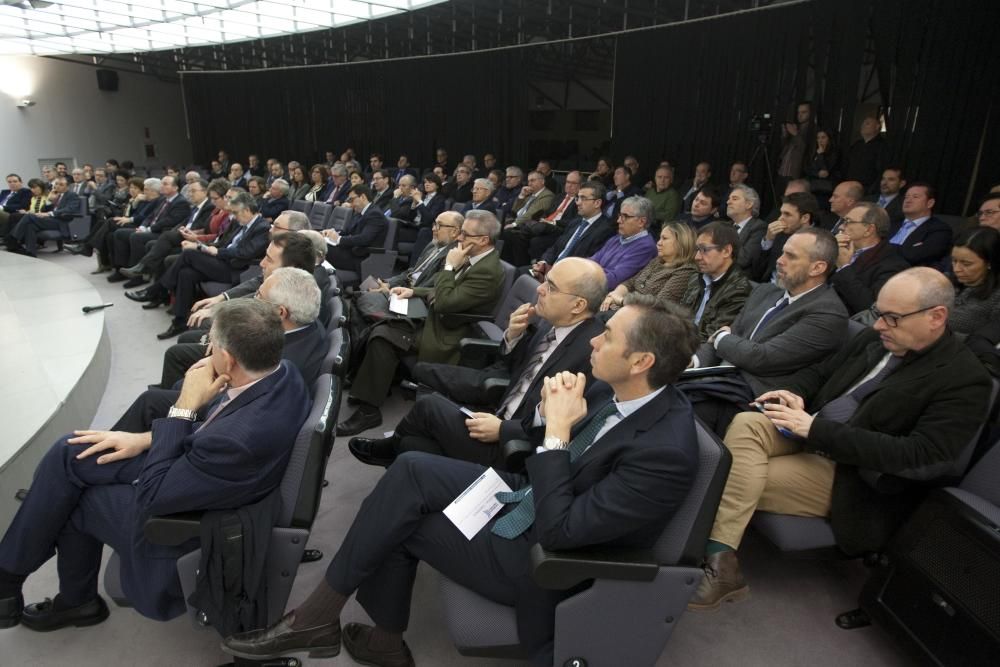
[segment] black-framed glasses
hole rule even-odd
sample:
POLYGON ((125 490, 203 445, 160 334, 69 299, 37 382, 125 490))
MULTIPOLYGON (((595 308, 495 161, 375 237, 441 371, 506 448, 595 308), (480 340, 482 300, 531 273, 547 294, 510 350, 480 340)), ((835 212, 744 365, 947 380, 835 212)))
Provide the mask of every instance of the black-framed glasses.
POLYGON ((463 237, 467 238, 488 237, 488 234, 470 234, 464 230, 460 230, 458 234, 463 237))
POLYGON ((695 253, 707 254, 712 251, 717 250, 722 247, 718 245, 695 245, 695 253))
POLYGON ((433 228, 458 228, 458 225, 441 224, 437 222, 435 222, 431 224, 433 228))
POLYGON ((640 218, 641 216, 630 214, 624 212, 620 212, 618 216, 620 220, 621 219, 626 220, 640 218))
POLYGON ((898 327, 900 320, 920 313, 925 312, 937 307, 938 306, 930 306, 904 314, 886 313, 881 312, 874 304, 869 309, 869 311, 876 321, 882 318, 890 328, 894 328, 898 327))

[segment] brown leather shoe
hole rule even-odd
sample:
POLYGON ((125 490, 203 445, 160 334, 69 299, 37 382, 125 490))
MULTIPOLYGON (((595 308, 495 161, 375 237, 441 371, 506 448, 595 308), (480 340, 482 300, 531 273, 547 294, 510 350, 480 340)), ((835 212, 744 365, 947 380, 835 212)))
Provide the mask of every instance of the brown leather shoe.
POLYGON ((228 654, 247 659, 272 659, 291 653, 307 651, 310 658, 327 658, 336 656, 340 653, 341 639, 340 621, 302 630, 293 630, 294 611, 287 614, 276 624, 270 628, 235 634, 223 640, 221 649, 228 654))
POLYGON ((349 623, 343 629, 343 643, 348 652, 356 662, 377 667, 415 667, 415 662, 407 645, 403 642, 401 649, 396 651, 374 651, 368 647, 370 637, 373 630, 372 626, 356 623, 349 623))
POLYGON ((724 551, 707 556, 704 568, 705 574, 693 598, 689 601, 687 608, 692 611, 715 611, 719 609, 722 602, 736 602, 747 598, 749 594, 749 588, 741 572, 735 551, 724 551))

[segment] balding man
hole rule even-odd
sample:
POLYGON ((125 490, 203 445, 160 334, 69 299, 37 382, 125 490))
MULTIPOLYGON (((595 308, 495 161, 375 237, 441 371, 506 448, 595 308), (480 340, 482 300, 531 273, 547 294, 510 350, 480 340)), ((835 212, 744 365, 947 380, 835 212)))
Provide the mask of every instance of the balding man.
POLYGON ((564 196, 558 200, 551 198, 551 208, 536 220, 523 220, 514 227, 505 231, 503 235, 505 242, 503 253, 505 259, 515 266, 525 266, 534 258, 541 257, 556 241, 570 223, 578 217, 576 199, 584 179, 579 171, 574 171, 567 174, 564 186, 564 196))
POLYGON ((837 239, 839 247, 836 270, 831 277, 831 283, 852 315, 868 309, 874 302, 883 285, 894 275, 908 268, 909 264, 898 254, 896 247, 888 243, 890 231, 890 217, 885 209, 872 202, 859 202, 844 217, 837 239))
POLYGON ((929 480, 963 474, 961 454, 983 420, 989 399, 990 377, 970 350, 951 333, 946 324, 955 293, 947 278, 935 270, 923 267, 906 270, 887 281, 872 310, 875 321, 873 328, 853 338, 836 356, 795 373, 780 390, 766 392, 754 399, 761 409, 738 414, 724 439, 734 458, 707 549, 706 574, 689 609, 716 609, 723 601, 743 599, 749 593, 735 554, 754 509, 798 516, 830 517, 839 548, 850 554, 881 550, 892 533, 927 491, 929 480), (897 488, 894 494, 879 493, 864 480, 872 473, 880 473, 897 488))
POLYGON ((415 176, 407 173, 399 179, 391 201, 388 207, 387 215, 407 223, 412 223, 416 217, 418 212, 416 207, 420 204, 414 200, 414 193, 416 189, 417 180, 415 176))
POLYGON ((423 451, 500 468, 505 468, 502 441, 526 437, 522 421, 533 413, 540 402, 543 378, 559 371, 584 374, 590 380, 590 340, 603 331, 604 322, 594 317, 607 290, 603 269, 591 260, 571 257, 557 262, 537 289, 538 298, 535 304, 526 303, 513 312, 502 342, 503 368, 476 370, 448 364, 419 364, 416 373, 461 402, 489 409, 482 412, 460 412, 457 405, 440 394, 423 395, 396 427, 393 436, 381 439, 351 438, 348 448, 363 463, 388 466, 404 451, 423 451), (498 405, 490 405, 480 389, 485 379, 498 376, 507 377, 511 380, 498 405), (537 326, 528 324, 537 317, 540 321, 537 326))
POLYGON ((829 200, 831 213, 837 218, 828 225, 821 224, 820 226, 828 227, 835 236, 841 233, 847 214, 864 198, 864 189, 861 183, 857 181, 843 181, 834 188, 829 200))

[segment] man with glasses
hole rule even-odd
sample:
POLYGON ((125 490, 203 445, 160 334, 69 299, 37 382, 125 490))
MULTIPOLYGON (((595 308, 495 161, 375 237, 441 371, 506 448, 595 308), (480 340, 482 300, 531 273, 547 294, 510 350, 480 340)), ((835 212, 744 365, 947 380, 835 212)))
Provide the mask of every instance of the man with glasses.
POLYGON ((909 267, 908 263, 899 256, 894 246, 888 244, 887 240, 890 230, 890 218, 885 208, 871 202, 857 203, 844 217, 840 232, 836 237, 839 246, 836 269, 831 278, 832 284, 852 315, 865 311, 873 304, 880 290, 891 277, 909 267))
POLYGON ((632 196, 622 201, 618 218, 618 234, 609 239, 591 258, 603 267, 607 278, 609 291, 637 273, 657 254, 656 243, 647 230, 649 224, 654 220, 651 201, 639 196, 632 196))
POLYGON ((498 210, 498 219, 502 222, 506 218, 511 206, 520 193, 523 186, 523 171, 518 166, 508 166, 505 171, 505 176, 503 184, 497 190, 495 197, 499 205, 498 210))
POLYGON ((420 298, 428 301, 428 313, 423 321, 401 317, 386 320, 371 328, 363 357, 357 369, 350 395, 358 407, 352 415, 336 427, 339 435, 353 435, 382 424, 380 408, 390 390, 399 362, 403 356, 416 353, 418 361, 452 363, 458 362, 459 341, 469 333, 471 325, 466 317, 449 317, 453 314, 480 314, 489 317, 501 295, 503 272, 495 248, 495 242, 499 235, 499 223, 493 214, 483 211, 471 211, 462 223, 457 246, 448 251, 443 269, 437 273, 433 287, 394 287, 389 292, 399 299, 420 298))
POLYGON ((391 188, 392 184, 388 171, 380 169, 372 173, 371 201, 371 205, 383 212, 388 209, 391 203, 393 192, 391 188))
POLYGON ((977 212, 976 216, 980 225, 994 228, 1000 231, 1000 192, 993 192, 984 199, 977 212))
POLYGON ((698 610, 716 610, 722 602, 743 599, 749 593, 735 553, 754 510, 801 516, 829 517, 839 547, 849 555, 882 550, 894 530, 919 503, 937 478, 961 475, 965 468, 961 455, 985 417, 990 390, 990 377, 973 354, 946 326, 955 291, 946 277, 931 268, 912 268, 892 277, 883 287, 873 308, 874 327, 854 337, 839 353, 826 360, 804 368, 787 378, 780 389, 768 391, 754 399, 758 409, 738 414, 724 439, 734 459, 706 551, 706 575, 688 608, 698 610), (892 483, 893 493, 879 492, 867 480, 881 473, 880 485, 892 483))
POLYGON ((501 344, 502 363, 488 369, 480 370, 445 364, 424 364, 418 367, 421 378, 462 404, 484 407, 483 411, 462 411, 457 403, 439 392, 419 397, 412 409, 396 427, 392 436, 380 439, 352 438, 349 443, 350 452, 364 464, 387 466, 405 451, 423 451, 505 469, 502 442, 526 437, 522 421, 534 412, 541 399, 542 379, 557 372, 583 373, 590 380, 590 340, 604 330, 604 322, 594 317, 607 290, 603 270, 591 260, 568 258, 557 263, 538 287, 536 304, 525 303, 512 313, 501 344), (511 380, 498 404, 491 405, 481 388, 487 378, 507 377, 511 380), (530 322, 537 317, 537 325, 530 322))
POLYGON ((472 182, 471 196, 471 200, 467 202, 461 212, 463 215, 472 210, 483 210, 496 214, 496 204, 493 198, 494 187, 492 182, 487 178, 477 178, 472 182))
POLYGON ((540 280, 556 262, 567 257, 589 257, 599 250, 615 232, 615 225, 602 214, 605 189, 604 185, 597 181, 586 181, 580 188, 576 200, 577 218, 571 222, 553 244, 532 265, 529 273, 540 280))
POLYGON ((712 334, 733 322, 742 309, 752 289, 751 283, 735 262, 739 249, 738 233, 734 226, 724 221, 716 221, 704 227, 696 237, 695 260, 699 273, 691 278, 681 302, 693 313, 695 324, 702 342, 706 341, 712 334))
POLYGON ((345 226, 342 233, 332 229, 323 230, 323 234, 329 241, 330 247, 327 253, 327 261, 335 268, 346 271, 360 272, 360 264, 369 254, 369 248, 383 245, 388 229, 388 223, 382 211, 372 203, 373 193, 365 184, 359 184, 350 188, 346 201, 355 213, 345 226))
POLYGON ((504 241, 504 259, 515 266, 527 266, 532 258, 541 256, 556 240, 560 234, 564 232, 568 222, 575 219, 577 211, 576 199, 583 181, 580 172, 574 171, 567 174, 564 186, 564 196, 557 202, 554 198, 552 207, 536 221, 528 220, 504 231, 502 237, 504 241))

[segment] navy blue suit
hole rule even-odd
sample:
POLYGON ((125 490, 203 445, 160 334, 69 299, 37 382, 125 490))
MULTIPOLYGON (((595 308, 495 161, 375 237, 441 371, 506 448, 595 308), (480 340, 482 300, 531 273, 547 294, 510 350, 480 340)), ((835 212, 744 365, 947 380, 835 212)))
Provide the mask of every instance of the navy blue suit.
POLYGON ((51 215, 41 216, 34 214, 27 214, 20 218, 11 231, 7 241, 10 247, 20 246, 29 254, 34 256, 37 252, 37 235, 41 232, 46 231, 63 230, 64 236, 69 234, 64 230, 65 224, 80 212, 80 198, 77 194, 67 191, 60 196, 57 206, 51 210, 51 215))
MULTIPOLYGON (((686 496, 697 471, 698 456, 692 407, 679 391, 668 385, 658 396, 613 427, 572 463, 567 451, 546 452, 528 457, 526 475, 499 472, 513 490, 532 483, 537 518, 530 529, 512 541, 490 533, 492 521, 470 541, 441 513, 485 468, 480 465, 419 452, 401 454, 365 501, 325 576, 331 588, 346 595, 357 590, 357 599, 380 627, 401 633, 407 627, 414 574, 421 559, 452 580, 492 600, 517 608, 519 638, 526 649, 550 663, 555 607, 567 592, 541 590, 531 578, 530 548, 537 542, 547 549, 573 549, 588 546, 635 548, 651 547, 686 496)), ((589 414, 572 430, 575 436, 607 402, 609 386, 598 382, 588 393, 589 414)))
POLYGON ((185 606, 175 568, 176 558, 198 547, 197 539, 175 547, 149 544, 142 535, 148 517, 186 511, 235 508, 261 500, 279 486, 298 431, 310 408, 309 394, 297 370, 284 360, 277 371, 256 383, 225 406, 209 425, 178 419, 159 419, 152 423, 153 441, 150 450, 134 458, 98 466, 96 454, 80 461, 74 457, 87 446, 67 445, 68 435, 56 442, 39 464, 30 490, 0 545, 0 569, 28 576, 57 552, 61 595, 73 605, 95 598, 103 546, 111 546, 121 558, 121 582, 126 595, 140 614, 162 621, 181 615, 185 606))
POLYGON ((367 248, 380 246, 384 244, 388 227, 388 222, 382 210, 370 203, 362 215, 354 215, 350 221, 346 224, 337 246, 329 246, 327 253, 327 259, 335 268, 350 271, 359 271, 361 262, 369 253, 367 248))
MULTIPOLYGON (((900 256, 912 266, 930 266, 934 268, 943 268, 951 249, 953 232, 949 225, 933 215, 911 232, 902 244, 895 246, 900 256)), ((904 224, 902 220, 898 225, 893 225, 889 238, 894 236, 904 224)))
POLYGON ((7 212, 11 213, 27 209, 29 205, 31 197, 31 192, 29 188, 23 187, 12 194, 9 189, 0 190, 0 202, 3 202, 2 209, 7 212))

